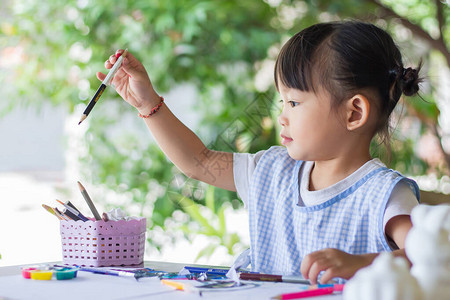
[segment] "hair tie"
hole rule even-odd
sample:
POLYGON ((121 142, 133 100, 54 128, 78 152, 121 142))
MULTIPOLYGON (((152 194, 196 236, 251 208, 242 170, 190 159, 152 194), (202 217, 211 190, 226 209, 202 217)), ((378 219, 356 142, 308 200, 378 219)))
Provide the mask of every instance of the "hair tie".
POLYGON ((390 70, 389 71, 389 78, 391 79, 395 79, 397 76, 397 69, 392 69, 390 70))
POLYGON ((406 71, 403 67, 399 66, 396 66, 388 71, 389 76, 389 80, 390 84, 391 85, 399 80, 405 76, 406 72, 406 71))

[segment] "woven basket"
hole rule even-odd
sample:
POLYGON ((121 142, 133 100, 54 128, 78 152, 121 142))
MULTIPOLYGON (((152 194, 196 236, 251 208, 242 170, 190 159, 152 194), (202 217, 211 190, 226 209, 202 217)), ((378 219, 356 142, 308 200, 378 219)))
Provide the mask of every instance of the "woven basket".
POLYGON ((146 218, 126 221, 122 220, 118 221, 60 221, 60 228, 62 245, 63 263, 66 264, 82 266, 110 266, 137 265, 142 263, 144 254, 145 246, 146 218))

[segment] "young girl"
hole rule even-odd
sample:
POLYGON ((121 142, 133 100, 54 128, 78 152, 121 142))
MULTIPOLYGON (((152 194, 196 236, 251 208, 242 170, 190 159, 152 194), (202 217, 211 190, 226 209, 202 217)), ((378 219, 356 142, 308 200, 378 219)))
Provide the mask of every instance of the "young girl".
MULTIPOLYGON (((226 190, 237 191, 249 210, 252 270, 266 273, 301 274, 315 284, 321 274, 320 283, 336 277, 349 279, 357 270, 370 264, 381 251, 393 251, 394 255, 406 257, 403 249, 406 235, 411 227, 410 212, 418 202, 419 194, 417 185, 397 172, 387 169, 380 160, 372 158, 369 151, 370 143, 375 134, 387 133, 390 115, 402 93, 409 96, 418 92, 418 70, 403 67, 401 55, 389 34, 373 25, 352 21, 319 24, 307 28, 293 36, 282 48, 275 65, 275 85, 281 96, 283 109, 278 119, 281 126, 280 136, 284 147, 278 146, 254 154, 228 153, 207 149, 200 139, 177 119, 154 90, 144 67, 132 54, 128 54, 113 81, 117 91, 127 102, 136 108, 161 148, 176 166, 188 176, 226 190), (217 166, 209 168, 205 173, 205 166, 217 166)), ((117 58, 114 54, 104 63, 107 69, 111 68, 117 58)), ((105 74, 98 72, 97 77, 101 80, 105 79, 105 74)), ((117 56, 124 51, 118 49, 117 56)))

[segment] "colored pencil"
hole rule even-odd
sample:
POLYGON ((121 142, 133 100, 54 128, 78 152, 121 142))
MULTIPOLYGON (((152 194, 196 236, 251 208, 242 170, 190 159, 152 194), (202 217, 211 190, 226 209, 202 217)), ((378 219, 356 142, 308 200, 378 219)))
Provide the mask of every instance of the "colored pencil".
POLYGON ((180 282, 176 280, 164 279, 162 279, 161 282, 162 284, 175 288, 176 290, 187 291, 191 291, 196 289, 193 285, 188 282, 180 282))
POLYGON ((289 293, 283 294, 273 297, 272 298, 272 299, 283 300, 297 299, 310 297, 326 295, 331 294, 335 291, 333 287, 324 287, 326 288, 321 288, 310 290, 306 290, 298 292, 289 293))
POLYGON ((78 184, 80 191, 88 205, 96 220, 102 220, 102 219, 97 210, 89 195, 83 185, 78 181, 78 184))
POLYGON ((63 218, 56 214, 55 210, 51 207, 47 205, 43 204, 42 203, 42 207, 49 212, 54 215, 60 220, 63 220, 63 218))

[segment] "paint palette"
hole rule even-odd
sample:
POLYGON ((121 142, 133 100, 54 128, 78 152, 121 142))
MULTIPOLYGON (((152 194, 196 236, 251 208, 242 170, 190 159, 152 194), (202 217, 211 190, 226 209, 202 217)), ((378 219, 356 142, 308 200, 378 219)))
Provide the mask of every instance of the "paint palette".
POLYGON ((76 278, 77 274, 78 268, 64 267, 50 267, 46 266, 42 267, 36 266, 38 267, 28 267, 22 268, 22 274, 23 278, 27 279, 40 280, 51 280, 53 276, 58 280, 66 280, 76 278))

